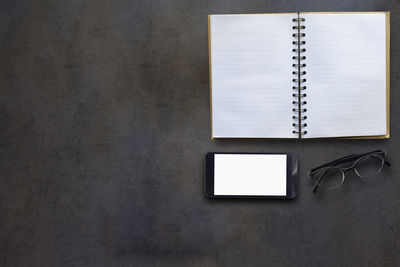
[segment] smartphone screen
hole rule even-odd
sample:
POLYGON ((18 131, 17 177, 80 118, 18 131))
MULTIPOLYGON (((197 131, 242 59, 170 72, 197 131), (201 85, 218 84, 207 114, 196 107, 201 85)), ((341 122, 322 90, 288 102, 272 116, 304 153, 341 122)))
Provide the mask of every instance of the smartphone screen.
POLYGON ((214 154, 214 196, 286 196, 287 192, 287 154, 214 154))

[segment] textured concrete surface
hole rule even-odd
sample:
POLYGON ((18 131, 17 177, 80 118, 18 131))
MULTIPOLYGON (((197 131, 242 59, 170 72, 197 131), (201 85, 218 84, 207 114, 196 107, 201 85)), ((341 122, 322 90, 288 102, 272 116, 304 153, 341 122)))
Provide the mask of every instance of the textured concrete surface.
POLYGON ((400 3, 395 1, 350 0, 324 1, 257 1, 109 0, 28 1, 18 0, 1 0, 0 8, 0 266, 400 266, 400 235, 399 124, 399 40, 400 3), (234 140, 210 141, 207 30, 207 13, 293 12, 298 11, 356 11, 391 10, 391 140, 234 140), (294 201, 207 200, 203 195, 203 157, 207 151, 260 152, 294 152, 300 159, 300 196, 294 201), (360 152, 381 147, 386 149, 393 166, 371 183, 364 183, 351 176, 340 190, 313 195, 305 170, 331 159, 354 152, 360 152))

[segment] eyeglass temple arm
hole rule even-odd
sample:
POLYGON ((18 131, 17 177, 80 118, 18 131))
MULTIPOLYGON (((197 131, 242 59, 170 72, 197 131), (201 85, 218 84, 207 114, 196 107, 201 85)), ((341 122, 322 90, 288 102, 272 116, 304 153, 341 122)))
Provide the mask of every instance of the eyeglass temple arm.
POLYGON ((314 168, 309 171, 311 173, 315 172, 314 171, 324 167, 338 165, 336 164, 342 163, 344 162, 353 160, 353 159, 358 157, 362 154, 354 154, 341 158, 335 160, 324 164, 314 168))
POLYGON ((312 191, 313 193, 317 193, 316 192, 319 186, 319 182, 321 181, 325 174, 327 170, 325 170, 319 177, 316 181, 314 179, 315 183, 312 191))
POLYGON ((318 183, 319 182, 315 182, 315 183, 312 190, 313 193, 317 193, 316 192, 319 186, 318 183))

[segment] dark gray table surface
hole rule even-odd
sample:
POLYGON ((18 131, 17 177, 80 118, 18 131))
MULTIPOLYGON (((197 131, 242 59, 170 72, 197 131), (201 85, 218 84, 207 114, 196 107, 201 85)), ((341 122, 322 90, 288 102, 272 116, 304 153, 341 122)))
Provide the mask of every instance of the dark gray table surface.
POLYGON ((399 124, 399 41, 400 2, 364 0, 310 1, 194 1, 172 0, 159 1, 97 0, 39 1, 1 0, 0 8, 0 266, 400 266, 400 235, 399 124), (207 20, 207 15, 214 13, 255 13, 295 11, 391 11, 391 138, 387 140, 210 140, 207 20), (300 163, 299 196, 295 201, 207 200, 203 194, 203 158, 207 151, 256 152, 291 152, 298 155, 300 163), (311 194, 311 182, 304 170, 343 155, 370 150, 385 147, 393 166, 371 183, 363 183, 351 176, 339 191, 311 194))

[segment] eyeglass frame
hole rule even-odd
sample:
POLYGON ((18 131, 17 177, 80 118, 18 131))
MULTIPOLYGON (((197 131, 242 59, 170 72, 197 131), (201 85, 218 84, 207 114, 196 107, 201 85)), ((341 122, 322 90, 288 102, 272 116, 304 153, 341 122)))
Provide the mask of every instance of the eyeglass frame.
POLYGON ((389 162, 385 160, 386 152, 382 149, 378 149, 380 150, 376 150, 364 153, 354 154, 344 157, 335 160, 324 164, 309 170, 308 169, 308 173, 310 177, 315 183, 313 187, 313 193, 315 193, 319 187, 323 187, 318 183, 324 176, 324 174, 320 176, 317 180, 312 176, 323 169, 329 170, 330 169, 339 170, 342 174, 342 179, 341 183, 337 186, 330 189, 334 189, 341 186, 345 180, 347 171, 353 170, 357 176, 361 178, 366 178, 359 174, 355 167, 362 160, 374 154, 381 154, 382 160, 383 162, 380 168, 373 176, 381 172, 384 164, 391 166, 389 162), (350 166, 346 167, 341 167, 336 165, 347 162, 354 162, 350 166))

